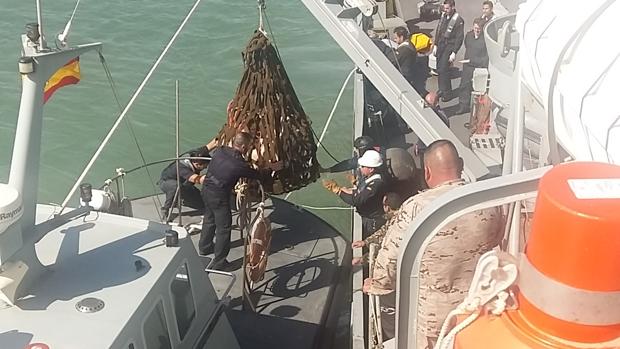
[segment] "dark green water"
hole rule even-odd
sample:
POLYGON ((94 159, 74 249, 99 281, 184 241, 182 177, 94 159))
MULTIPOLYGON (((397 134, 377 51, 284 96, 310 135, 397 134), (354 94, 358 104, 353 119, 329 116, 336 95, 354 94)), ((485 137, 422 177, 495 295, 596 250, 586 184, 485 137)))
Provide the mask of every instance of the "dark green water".
MULTIPOLYGON (((242 67, 240 53, 256 27, 258 20, 255 1, 204 0, 151 80, 128 114, 147 161, 170 157, 174 155, 174 85, 177 78, 180 82, 180 95, 182 150, 207 142, 219 130, 225 119, 225 108, 240 79, 242 67)), ((39 202, 61 202, 113 123, 119 112, 98 57, 93 53, 81 57, 82 79, 79 84, 60 89, 45 106, 39 196, 39 202)), ((187 0, 164 1, 160 0, 83 0, 77 13, 69 40, 72 45, 100 40, 104 45, 104 52, 123 105, 127 102, 193 3, 187 0)), ((322 130, 337 93, 352 64, 344 53, 318 23, 299 0, 267 1, 269 19, 278 48, 297 93, 318 135, 322 130)), ((0 12, 0 150, 0 182, 7 182, 20 92, 20 80, 17 71, 17 60, 20 55, 20 36, 26 23, 36 21, 35 1, 4 0, 0 12)), ((116 167, 130 169, 142 163, 127 126, 123 123, 85 180, 97 186, 113 175, 116 167)), ((352 127, 352 91, 349 87, 345 94, 323 142, 338 159, 350 155, 352 127)), ((43 1, 44 28, 48 41, 62 30, 74 6, 74 1, 63 0, 43 1)), ((338 199, 316 183, 291 195, 290 200, 296 203, 315 206, 342 206, 338 199)), ((313 211, 348 235, 350 222, 348 210, 317 210, 313 211)), ((153 186, 145 172, 130 179, 129 193, 133 195, 145 195, 153 192, 153 186)), ((334 162, 321 150, 318 157, 325 167, 334 162)), ((153 181, 157 180, 160 168, 152 168, 153 181)))

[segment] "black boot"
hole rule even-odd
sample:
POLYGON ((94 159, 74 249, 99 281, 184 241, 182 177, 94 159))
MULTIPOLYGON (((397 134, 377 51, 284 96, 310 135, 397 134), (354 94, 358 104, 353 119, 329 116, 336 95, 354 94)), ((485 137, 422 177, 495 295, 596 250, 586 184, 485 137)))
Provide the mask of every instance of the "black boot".
POLYGON ((443 91, 445 92, 440 92, 440 97, 442 102, 448 102, 457 97, 452 91, 443 91))
POLYGON ((170 209, 166 208, 162 207, 160 210, 161 218, 162 221, 167 222, 168 222, 169 210, 170 209))

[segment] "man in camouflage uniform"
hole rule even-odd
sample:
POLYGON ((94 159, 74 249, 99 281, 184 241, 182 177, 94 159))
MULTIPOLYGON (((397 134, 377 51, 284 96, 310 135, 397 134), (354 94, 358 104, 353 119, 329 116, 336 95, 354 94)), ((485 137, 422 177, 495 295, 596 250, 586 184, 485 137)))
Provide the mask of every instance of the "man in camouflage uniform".
MULTIPOLYGON (((403 202, 402 197, 397 193, 393 192, 389 192, 384 195, 382 202, 384 214, 383 217, 386 222, 390 220, 400 208, 403 202)), ((377 231, 363 240, 352 241, 352 249, 358 248, 367 247, 371 244, 381 244, 386 232, 384 229, 378 229, 377 231)), ((362 258, 353 258, 353 265, 358 265, 367 262, 367 253, 362 258)))
MULTIPOLYGON (((498 207, 471 212, 457 218, 446 225, 432 238, 422 256, 420 274, 420 285, 418 305, 417 349, 433 348, 443 322, 449 312, 462 302, 466 295, 479 257, 499 244, 502 237, 502 221, 498 207)), ((382 322, 394 332, 394 323, 382 321, 389 319, 390 311, 383 307, 389 308, 391 298, 394 305, 397 274, 397 260, 403 237, 412 222, 419 213, 437 197, 465 183, 461 178, 463 164, 453 144, 445 139, 430 143, 424 159, 425 177, 429 189, 406 200, 393 218, 375 234, 385 234, 373 268, 373 278, 365 279, 363 290, 367 293, 381 296, 382 322)))

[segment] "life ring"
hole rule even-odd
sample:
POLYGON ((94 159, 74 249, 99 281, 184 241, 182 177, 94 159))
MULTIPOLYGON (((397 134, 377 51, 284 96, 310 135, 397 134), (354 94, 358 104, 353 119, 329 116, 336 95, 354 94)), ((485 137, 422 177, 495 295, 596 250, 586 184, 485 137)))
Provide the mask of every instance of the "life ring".
POLYGON ((249 236, 250 242, 247 250, 246 261, 246 272, 249 279, 253 282, 257 282, 263 279, 267 264, 271 240, 271 226, 269 218, 265 217, 263 213, 263 208, 259 207, 257 217, 252 226, 249 236))

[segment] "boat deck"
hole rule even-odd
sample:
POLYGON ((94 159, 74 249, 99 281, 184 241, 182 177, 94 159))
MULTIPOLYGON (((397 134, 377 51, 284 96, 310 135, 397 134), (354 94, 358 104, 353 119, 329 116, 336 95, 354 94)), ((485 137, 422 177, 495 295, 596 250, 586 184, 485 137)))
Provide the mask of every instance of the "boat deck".
MULTIPOLYGON (((351 254, 348 242, 332 227, 314 215, 284 200, 273 198, 266 203, 266 212, 272 223, 272 241, 265 278, 252 287, 252 300, 255 305, 255 312, 242 302, 242 280, 243 244, 239 230, 235 224, 237 215, 233 213, 232 247, 228 259, 236 268, 234 272, 237 278, 230 293, 231 303, 226 313, 241 348, 293 348, 320 348, 332 346, 333 341, 348 340, 348 310, 350 286, 349 270, 351 254), (336 328, 340 316, 346 317, 343 330, 336 328)), ((151 197, 132 201, 134 217, 158 220, 158 214, 151 197)), ((182 225, 186 226, 199 223, 203 216, 190 208, 183 208, 182 225)), ((210 275, 211 282, 220 297, 227 287, 230 279, 219 275, 210 275)), ((196 247, 200 233, 190 235, 196 247)), ((204 258, 205 267, 211 260, 209 256, 204 258)))

